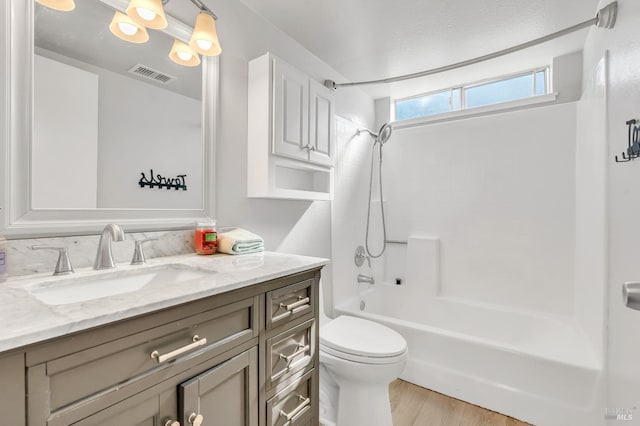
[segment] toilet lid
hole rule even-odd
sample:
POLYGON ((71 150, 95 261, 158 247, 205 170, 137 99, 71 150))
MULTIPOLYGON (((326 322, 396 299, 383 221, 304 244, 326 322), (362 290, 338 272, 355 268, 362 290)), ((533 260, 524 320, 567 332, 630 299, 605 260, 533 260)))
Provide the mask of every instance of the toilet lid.
POLYGON ((406 341, 400 334, 385 326, 368 320, 349 316, 340 316, 320 328, 320 344, 339 352, 365 357, 380 358, 385 358, 397 356, 403 354, 407 348, 406 341))

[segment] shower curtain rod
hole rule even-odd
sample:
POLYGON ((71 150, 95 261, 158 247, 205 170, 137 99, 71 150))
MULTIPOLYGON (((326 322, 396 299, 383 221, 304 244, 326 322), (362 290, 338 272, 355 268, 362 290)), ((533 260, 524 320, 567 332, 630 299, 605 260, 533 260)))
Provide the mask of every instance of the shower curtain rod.
POLYGON ((325 80, 324 85, 330 89, 335 90, 340 87, 346 87, 397 82, 426 76, 448 71, 464 67, 499 57, 541 44, 546 42, 594 25, 600 28, 610 29, 614 27, 617 15, 617 0, 598 10, 596 17, 540 38, 489 54, 464 61, 424 71, 391 78, 357 82, 345 83, 337 83, 332 80, 325 80))

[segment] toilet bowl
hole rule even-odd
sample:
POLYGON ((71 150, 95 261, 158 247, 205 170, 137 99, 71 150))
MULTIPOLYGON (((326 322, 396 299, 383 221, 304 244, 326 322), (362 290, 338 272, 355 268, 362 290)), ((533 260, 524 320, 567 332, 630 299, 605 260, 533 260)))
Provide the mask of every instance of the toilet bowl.
POLYGON ((325 426, 392 426, 392 421, 388 390, 389 383, 399 377, 405 366, 408 352, 406 340, 392 329, 374 322, 352 316, 340 316, 332 321, 325 317, 320 326, 320 422, 325 426))

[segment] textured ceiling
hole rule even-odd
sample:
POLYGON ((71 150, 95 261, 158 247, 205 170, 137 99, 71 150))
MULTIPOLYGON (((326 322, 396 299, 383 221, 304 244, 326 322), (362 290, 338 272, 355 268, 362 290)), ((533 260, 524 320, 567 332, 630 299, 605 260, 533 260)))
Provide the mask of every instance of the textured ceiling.
MULTIPOLYGON (((598 0, 324 0, 241 0, 248 6, 288 34, 351 81, 385 78, 429 69, 473 58, 540 37, 594 17, 597 10, 598 0)), ((445 76, 431 77, 400 84, 367 86, 366 90, 373 96, 406 96, 414 92, 433 90, 443 85, 470 82, 498 74, 504 74, 551 63, 552 57, 581 49, 588 31, 584 31, 524 52, 445 76)))

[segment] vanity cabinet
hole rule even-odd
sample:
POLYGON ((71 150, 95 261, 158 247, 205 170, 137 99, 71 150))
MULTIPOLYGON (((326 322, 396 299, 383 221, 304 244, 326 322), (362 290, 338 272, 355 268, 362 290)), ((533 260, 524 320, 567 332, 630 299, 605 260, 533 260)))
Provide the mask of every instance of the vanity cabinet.
POLYGON ((0 356, 0 371, 3 375, 0 404, 6 424, 38 426, 93 425, 118 425, 181 426, 198 425, 250 426, 318 424, 318 339, 317 326, 319 270, 311 270, 247 287, 33 345, 0 356))
POLYGON ((248 193, 250 197, 305 199, 331 199, 335 156, 335 99, 332 91, 274 55, 268 53, 249 62, 248 137, 248 193))

